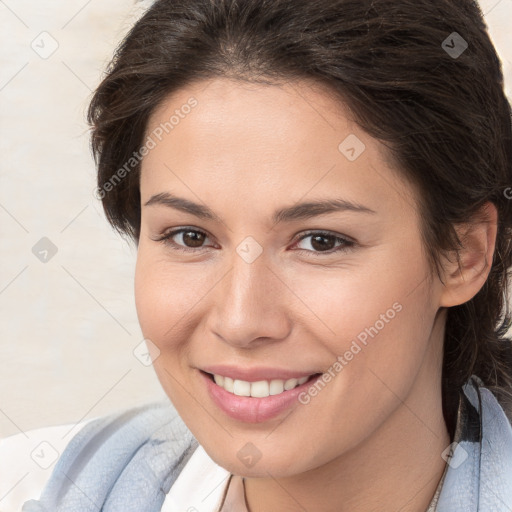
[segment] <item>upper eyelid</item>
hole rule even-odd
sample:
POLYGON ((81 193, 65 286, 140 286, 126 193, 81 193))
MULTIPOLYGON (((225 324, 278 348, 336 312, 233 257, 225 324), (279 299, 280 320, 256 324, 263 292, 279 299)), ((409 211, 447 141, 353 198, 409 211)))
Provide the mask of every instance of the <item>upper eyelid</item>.
POLYGON ((351 237, 330 230, 324 229, 313 229, 311 230, 306 230, 303 232, 298 232, 300 233, 298 234, 303 233, 303 235, 299 237, 299 240, 307 236, 310 236, 314 234, 323 234, 334 237, 343 239, 348 241, 352 241, 351 237))

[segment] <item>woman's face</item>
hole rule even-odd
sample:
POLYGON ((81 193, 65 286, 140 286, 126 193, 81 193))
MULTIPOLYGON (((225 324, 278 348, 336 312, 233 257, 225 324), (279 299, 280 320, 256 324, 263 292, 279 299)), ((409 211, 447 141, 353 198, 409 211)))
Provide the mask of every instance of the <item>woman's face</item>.
POLYGON ((347 117, 348 111, 323 90, 301 81, 279 86, 255 85, 220 79, 194 84, 174 94, 152 114, 146 133, 148 150, 141 167, 141 229, 135 280, 137 309, 141 328, 155 358, 153 363, 160 382, 190 430, 216 462, 236 474, 290 476, 330 463, 390 426, 429 420, 426 409, 439 399, 443 325, 440 313, 442 290, 438 280, 429 285, 427 261, 420 240, 420 222, 412 188, 391 168, 383 147, 347 117), (306 382, 292 380, 322 374, 306 382), (216 384, 209 374, 221 375, 216 384))

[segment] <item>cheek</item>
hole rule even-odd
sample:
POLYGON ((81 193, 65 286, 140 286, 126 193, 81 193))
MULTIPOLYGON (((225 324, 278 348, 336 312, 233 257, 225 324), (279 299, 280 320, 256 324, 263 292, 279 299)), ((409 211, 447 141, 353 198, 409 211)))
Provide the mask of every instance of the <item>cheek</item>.
MULTIPOLYGON (((347 339, 355 336, 376 324, 379 331, 385 326, 400 321, 398 311, 402 306, 426 299, 420 296, 423 291, 418 290, 413 294, 413 284, 418 284, 423 271, 419 263, 408 263, 397 259, 397 255, 388 249, 374 252, 366 261, 352 260, 338 268, 326 269, 305 267, 299 271, 295 271, 283 276, 283 280, 290 285, 297 300, 297 304, 311 319, 310 326, 317 325, 319 335, 323 333, 328 338, 347 339)), ((294 299, 288 292, 289 301, 294 299)))
POLYGON ((406 388, 417 372, 428 344, 435 313, 435 308, 425 279, 427 264, 422 258, 419 245, 411 249, 409 243, 409 251, 404 247, 383 247, 371 255, 371 261, 364 265, 353 265, 331 271, 324 271, 315 275, 311 271, 295 275, 293 291, 307 305, 308 326, 328 350, 334 363, 338 356, 345 356, 343 372, 347 383, 362 385, 361 379, 378 382, 368 371, 368 367, 398 389, 406 388))
POLYGON ((209 293, 218 281, 218 275, 209 268, 205 268, 204 264, 180 264, 166 259, 161 250, 141 244, 138 251, 135 273, 135 302, 139 323, 144 336, 149 339, 163 351, 175 351, 184 348, 189 340, 193 337, 193 332, 204 317, 207 299, 209 293))
POLYGON ((150 339, 159 347, 172 344, 173 339, 178 339, 180 330, 184 328, 187 313, 191 308, 198 295, 197 284, 189 274, 181 272, 174 266, 157 257, 149 250, 143 247, 139 247, 135 273, 135 300, 138 317, 141 329, 145 337, 150 339))

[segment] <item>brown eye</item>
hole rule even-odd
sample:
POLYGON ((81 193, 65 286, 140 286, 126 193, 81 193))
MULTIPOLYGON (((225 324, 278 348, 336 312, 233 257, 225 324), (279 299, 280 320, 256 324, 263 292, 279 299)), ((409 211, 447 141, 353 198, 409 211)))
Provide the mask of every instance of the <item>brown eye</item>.
POLYGON ((193 251, 196 249, 203 249, 202 243, 209 237, 203 232, 195 229, 187 228, 181 228, 169 232, 156 240, 164 243, 177 250, 188 251, 193 251), (181 235, 181 241, 179 240, 178 235, 181 235))
POLYGON ((336 241, 335 237, 331 235, 314 235, 311 239, 311 246, 316 250, 321 251, 328 250, 332 249, 335 245, 336 241))
POLYGON ((182 231, 182 239, 185 244, 189 247, 195 248, 200 247, 206 237, 204 234, 196 231, 182 231))
POLYGON ((310 232, 304 235, 299 239, 299 243, 308 238, 312 239, 309 243, 312 249, 298 249, 317 256, 323 253, 329 254, 347 251, 355 246, 355 243, 340 236, 334 234, 321 232, 310 232), (336 243, 342 244, 337 246, 336 243))

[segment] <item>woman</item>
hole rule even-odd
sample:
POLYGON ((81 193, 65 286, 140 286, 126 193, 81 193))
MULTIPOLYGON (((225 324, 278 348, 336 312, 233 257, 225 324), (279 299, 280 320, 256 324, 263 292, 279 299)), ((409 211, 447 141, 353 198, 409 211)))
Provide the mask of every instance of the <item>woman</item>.
POLYGON ((65 448, 39 500, 27 501, 22 511, 322 511, 483 511, 512 509, 512 343, 506 334, 511 325, 507 280, 512 261, 512 143, 510 106, 504 94, 501 67, 476 3, 469 1, 158 0, 124 39, 90 104, 89 119, 98 172, 98 193, 110 224, 137 244, 135 293, 138 316, 158 378, 170 400, 89 421, 65 448))

